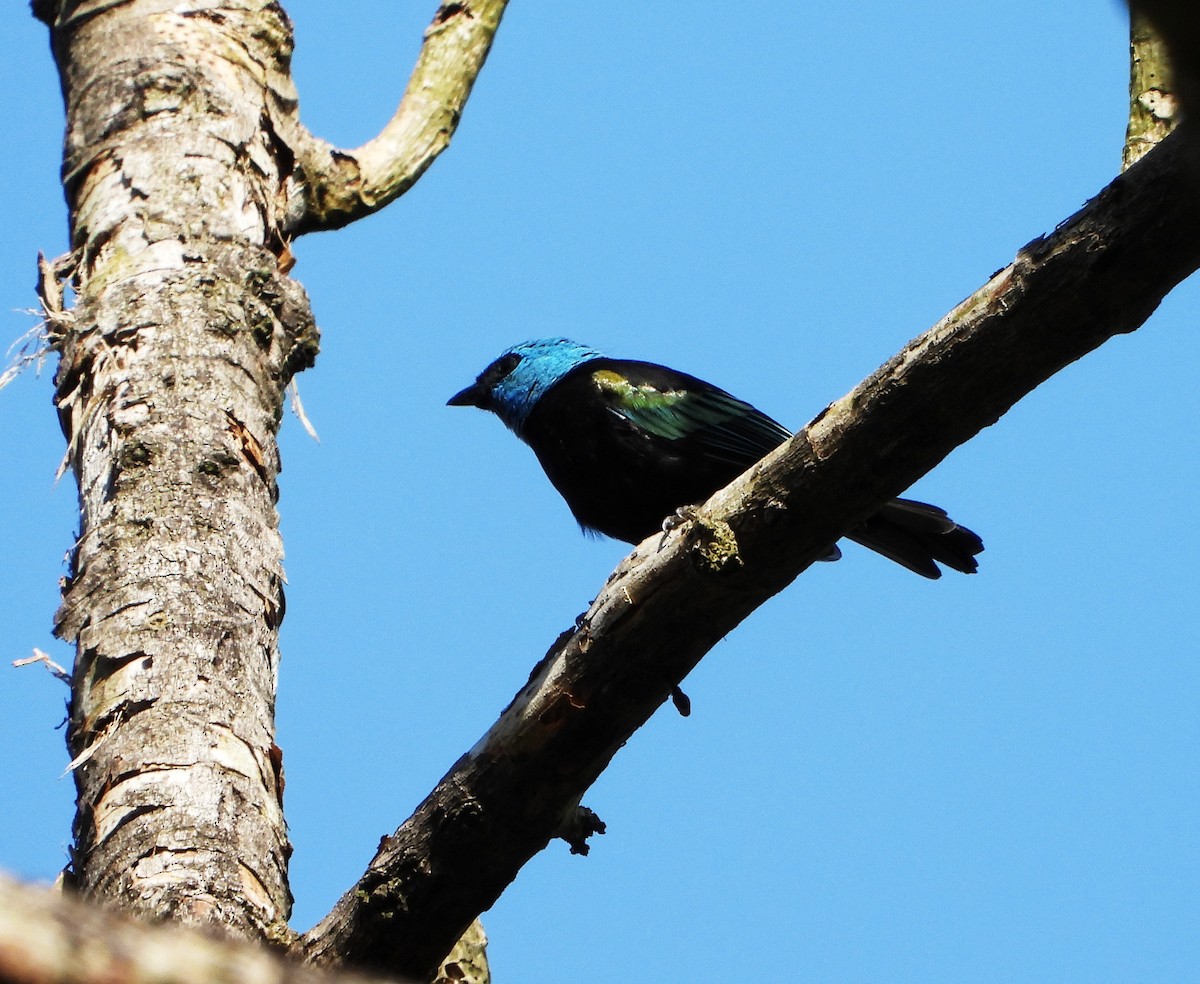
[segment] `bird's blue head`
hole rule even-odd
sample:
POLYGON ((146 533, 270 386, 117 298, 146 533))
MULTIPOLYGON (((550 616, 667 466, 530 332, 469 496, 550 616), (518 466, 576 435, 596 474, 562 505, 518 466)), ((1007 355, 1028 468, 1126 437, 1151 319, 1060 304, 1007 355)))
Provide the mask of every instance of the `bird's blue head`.
POLYGON ((520 437, 527 417, 539 400, 554 384, 580 365, 604 357, 601 352, 569 339, 559 337, 530 340, 511 347, 480 373, 475 382, 449 399, 448 406, 475 406, 494 413, 520 437))

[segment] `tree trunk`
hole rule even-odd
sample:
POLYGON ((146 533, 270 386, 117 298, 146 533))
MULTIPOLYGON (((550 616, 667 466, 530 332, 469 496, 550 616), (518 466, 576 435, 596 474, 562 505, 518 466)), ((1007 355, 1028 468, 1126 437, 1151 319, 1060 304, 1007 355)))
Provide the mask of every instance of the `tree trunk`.
POLYGON ((273 101, 293 99, 287 83, 292 27, 278 5, 261 0, 210 5, 147 0, 118 4, 88 0, 40 8, 51 24, 67 110, 64 170, 72 253, 56 272, 69 275, 77 302, 63 311, 53 282, 42 287, 62 360, 56 377, 57 403, 80 493, 81 525, 55 631, 78 648, 68 736, 78 790, 73 876, 85 895, 149 916, 211 926, 254 939, 284 936, 290 908, 280 755, 273 741, 278 629, 284 610, 281 538, 278 531, 276 434, 288 380, 315 360, 318 338, 304 291, 284 274, 288 256, 281 232, 291 162, 278 146, 270 123, 273 101))

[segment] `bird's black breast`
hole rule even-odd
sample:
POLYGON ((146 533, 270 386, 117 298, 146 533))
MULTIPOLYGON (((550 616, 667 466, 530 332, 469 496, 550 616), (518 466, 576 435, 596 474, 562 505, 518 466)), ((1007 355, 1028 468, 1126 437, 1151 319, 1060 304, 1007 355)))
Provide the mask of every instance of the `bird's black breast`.
POLYGON ((660 529, 663 519, 681 506, 702 502, 787 438, 788 432, 767 416, 697 378, 650 363, 600 358, 579 367, 547 390, 530 413, 521 436, 532 447, 546 473, 582 526, 634 544, 660 529), (628 382, 639 394, 670 394, 660 404, 651 400, 651 414, 639 403, 640 413, 624 413, 632 406, 623 400, 621 388, 628 382))

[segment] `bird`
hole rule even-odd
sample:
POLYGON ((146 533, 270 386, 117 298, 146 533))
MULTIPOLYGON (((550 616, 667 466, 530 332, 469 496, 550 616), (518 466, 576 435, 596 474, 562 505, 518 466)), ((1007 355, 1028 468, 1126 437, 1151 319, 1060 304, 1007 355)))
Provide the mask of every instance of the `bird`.
MULTIPOLYGON (((508 348, 479 374, 474 382, 447 400, 448 406, 472 406, 493 413, 530 448, 583 530, 636 544, 671 524, 793 436, 786 427, 741 399, 694 376, 656 363, 611 358, 594 348, 561 336, 529 340, 508 348)), ((941 577, 939 564, 964 573, 976 573, 983 544, 980 536, 953 521, 941 507, 896 497, 844 535, 927 579, 941 577)), ((842 554, 835 543, 822 559, 837 560, 842 554)))

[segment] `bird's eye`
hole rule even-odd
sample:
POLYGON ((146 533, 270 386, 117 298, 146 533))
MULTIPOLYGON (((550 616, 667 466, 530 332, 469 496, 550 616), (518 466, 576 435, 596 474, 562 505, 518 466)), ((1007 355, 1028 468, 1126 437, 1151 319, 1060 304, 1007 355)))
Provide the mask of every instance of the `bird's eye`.
POLYGON ((523 359, 518 353, 509 353, 494 361, 481 376, 481 383, 490 391, 510 374, 523 359))

